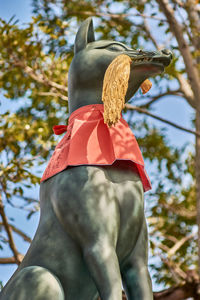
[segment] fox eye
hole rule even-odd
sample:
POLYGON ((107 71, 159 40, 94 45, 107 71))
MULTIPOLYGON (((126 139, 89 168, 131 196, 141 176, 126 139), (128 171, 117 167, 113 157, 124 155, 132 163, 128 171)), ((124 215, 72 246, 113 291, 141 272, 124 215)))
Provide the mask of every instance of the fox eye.
POLYGON ((124 51, 125 49, 123 46, 115 44, 112 45, 108 46, 110 47, 107 47, 108 50, 115 51, 124 51))

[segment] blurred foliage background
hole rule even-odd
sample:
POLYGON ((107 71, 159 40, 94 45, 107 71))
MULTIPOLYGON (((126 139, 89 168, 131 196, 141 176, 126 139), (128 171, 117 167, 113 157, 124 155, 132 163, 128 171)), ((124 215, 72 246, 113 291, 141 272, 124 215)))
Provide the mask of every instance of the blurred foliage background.
POLYGON ((14 237, 19 236, 27 242, 31 241, 28 232, 12 219, 7 212, 9 206, 27 211, 27 219, 39 210, 39 202, 32 191, 34 185, 38 186, 42 172, 57 142, 52 130, 52 125, 65 123, 68 117, 67 88, 67 73, 73 54, 74 37, 81 22, 89 16, 93 16, 96 39, 114 39, 125 43, 133 48, 150 50, 171 49, 174 55, 173 61, 164 74, 151 79, 153 87, 147 96, 138 91, 124 111, 124 115, 137 138, 147 165, 153 185, 152 191, 146 195, 146 214, 149 226, 150 244, 150 269, 154 282, 167 289, 160 293, 155 293, 155 299, 199 299, 199 275, 198 232, 200 208, 199 203, 200 165, 200 126, 198 122, 200 111, 199 73, 200 51, 200 24, 199 20, 200 8, 198 1, 190 0, 143 0, 139 1, 79 0, 66 1, 60 0, 32 0, 32 21, 21 26, 14 16, 8 22, 0 18, 0 94, 9 100, 16 108, 14 112, 9 109, 1 114, 0 129, 0 251, 9 247, 12 255, 8 257, 0 254, 0 264, 20 264, 24 254, 19 252, 14 237), (188 134, 184 124, 177 125, 175 120, 169 123, 160 116, 154 115, 154 108, 164 97, 178 97, 192 108, 190 133, 196 138, 194 145, 187 143, 188 134), (170 144, 166 129, 169 125, 185 132, 185 144, 180 147, 170 144), (154 120, 159 117, 163 124, 163 129, 150 121, 149 113, 154 120))

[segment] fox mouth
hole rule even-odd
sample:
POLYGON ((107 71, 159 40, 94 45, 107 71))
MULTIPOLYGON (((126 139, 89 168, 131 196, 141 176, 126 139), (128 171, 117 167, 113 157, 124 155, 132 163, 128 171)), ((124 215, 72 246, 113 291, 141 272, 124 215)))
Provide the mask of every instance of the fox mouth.
POLYGON ((170 56, 150 57, 131 57, 132 61, 134 65, 134 66, 139 65, 148 64, 150 63, 156 66, 156 65, 159 66, 165 67, 169 65, 171 61, 171 56, 169 55, 170 56))

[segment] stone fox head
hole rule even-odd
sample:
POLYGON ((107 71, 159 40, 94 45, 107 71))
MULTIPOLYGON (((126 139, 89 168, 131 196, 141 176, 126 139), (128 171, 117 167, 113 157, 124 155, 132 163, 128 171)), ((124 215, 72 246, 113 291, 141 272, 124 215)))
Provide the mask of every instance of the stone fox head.
POLYGON ((91 104, 102 104, 102 91, 104 74, 109 65, 118 55, 123 54, 127 55, 132 59, 131 70, 126 98, 126 102, 133 96, 140 86, 143 81, 149 77, 154 76, 163 72, 165 67, 169 65, 172 59, 172 53, 168 50, 165 49, 161 51, 150 51, 136 50, 132 49, 120 42, 108 40, 103 40, 95 41, 92 18, 88 18, 81 25, 76 36, 74 48, 74 54, 75 54, 70 67, 68 84, 69 88, 69 111, 71 112, 84 105, 91 104))

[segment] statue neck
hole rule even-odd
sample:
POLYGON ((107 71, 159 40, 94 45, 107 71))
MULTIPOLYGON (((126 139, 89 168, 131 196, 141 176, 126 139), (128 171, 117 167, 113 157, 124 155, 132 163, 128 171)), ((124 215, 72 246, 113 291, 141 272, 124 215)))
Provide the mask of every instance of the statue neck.
POLYGON ((93 104, 103 104, 102 99, 102 89, 96 90, 98 89, 90 90, 84 89, 79 90, 81 89, 75 91, 71 91, 69 90, 69 96, 68 94, 69 100, 69 112, 70 114, 77 109, 83 106, 93 104))

